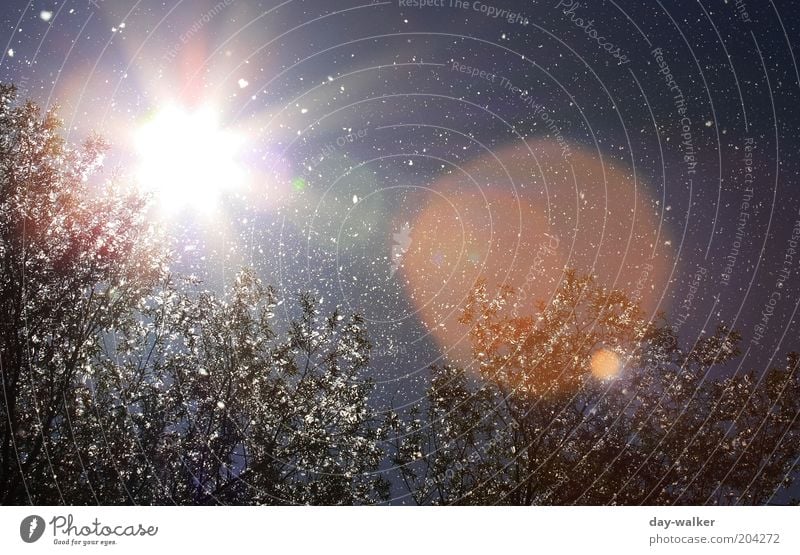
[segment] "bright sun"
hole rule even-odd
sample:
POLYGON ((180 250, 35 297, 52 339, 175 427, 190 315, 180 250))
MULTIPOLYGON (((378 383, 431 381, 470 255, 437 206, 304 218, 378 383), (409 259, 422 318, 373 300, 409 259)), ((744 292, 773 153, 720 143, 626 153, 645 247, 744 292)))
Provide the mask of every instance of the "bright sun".
POLYGON ((159 111, 139 128, 135 138, 139 162, 138 179, 143 189, 154 193, 161 209, 172 212, 189 207, 206 213, 214 211, 223 192, 235 188, 241 181, 243 172, 235 160, 241 141, 235 134, 221 128, 213 111, 208 108, 190 112, 171 106, 159 111))

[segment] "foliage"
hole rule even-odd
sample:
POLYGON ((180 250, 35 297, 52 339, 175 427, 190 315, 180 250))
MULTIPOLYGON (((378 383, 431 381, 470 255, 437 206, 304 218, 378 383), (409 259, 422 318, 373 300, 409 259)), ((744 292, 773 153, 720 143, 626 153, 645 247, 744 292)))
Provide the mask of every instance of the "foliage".
POLYGON ((768 503, 779 488, 789 485, 798 454, 800 395, 797 355, 790 355, 784 367, 773 369, 760 377, 752 373, 712 379, 714 368, 739 356, 739 334, 723 326, 683 351, 673 329, 663 322, 649 324, 622 292, 602 288, 591 277, 569 272, 549 304, 540 304, 535 318, 508 315, 514 291, 504 290, 492 299, 482 283, 475 290, 462 320, 470 325, 477 368, 474 372, 452 366, 436 367, 426 397, 404 419, 394 413, 390 418, 394 461, 403 471, 403 482, 417 504, 691 504, 768 503), (619 375, 606 381, 591 374, 591 357, 599 348, 616 352, 625 365, 619 375))
POLYGON ((591 277, 568 271, 553 298, 530 315, 516 316, 513 289, 492 294, 480 283, 464 309, 461 321, 470 327, 475 364, 471 367, 434 366, 425 398, 403 413, 393 410, 379 421, 368 373, 370 342, 361 316, 321 313, 313 295, 307 293, 286 304, 251 271, 243 270, 226 292, 207 292, 198 281, 169 274, 169 249, 149 221, 147 199, 120 184, 97 180, 105 145, 97 138, 72 149, 59 137, 59 120, 30 103, 18 104, 14 87, 0 85, 0 442, 0 504, 366 504, 386 501, 391 491, 381 472, 391 462, 399 473, 396 480, 417 504, 763 504, 793 481, 800 442, 800 356, 791 353, 784 364, 765 373, 721 371, 739 355, 739 334, 722 325, 686 348, 663 318, 651 323, 624 293, 602 287, 591 277), (621 364, 620 372, 592 372, 598 352, 621 364))
POLYGON ((14 87, 0 87, 0 373, 2 380, 0 431, 0 500, 3 504, 160 503, 368 503, 386 498, 388 485, 372 473, 381 459, 380 435, 367 400, 372 384, 361 376, 368 362, 369 343, 360 317, 321 316, 311 295, 300 296, 298 313, 281 330, 269 325, 278 304, 274 294, 247 271, 241 273, 230 291, 220 297, 201 291, 199 285, 168 276, 168 250, 148 222, 147 199, 114 183, 94 184, 91 178, 99 167, 105 146, 97 138, 71 150, 59 136, 59 122, 51 112, 43 116, 34 104, 17 105, 14 87))
POLYGON ((113 354, 96 373, 93 395, 86 395, 87 410, 94 415, 95 434, 111 431, 113 436, 124 440, 114 458, 133 471, 118 475, 109 464, 90 481, 113 489, 105 494, 108 500, 192 504, 218 503, 233 504, 347 504, 379 502, 387 495, 387 485, 374 471, 381 459, 380 436, 368 398, 372 384, 361 375, 368 362, 369 343, 360 316, 345 318, 336 312, 321 319, 314 299, 306 293, 299 298, 300 312, 280 334, 271 325, 278 302, 272 289, 265 288, 251 272, 242 272, 224 299, 207 292, 181 292, 170 284, 146 303, 135 333, 127 329, 113 354), (143 376, 132 383, 130 375, 143 376))
POLYGON ((98 335, 115 327, 161 276, 163 259, 150 241, 152 235, 144 219, 144 201, 128 191, 92 187, 89 177, 99 166, 105 146, 98 138, 87 141, 80 149, 68 148, 58 134, 59 122, 51 111, 42 116, 36 104, 17 105, 14 87, 0 85, 0 298, 0 369, 3 389, 0 404, 4 418, 0 419, 0 502, 11 503, 29 500, 54 503, 68 501, 54 479, 65 461, 76 459, 68 407, 74 401, 73 392, 83 370, 99 352, 98 335))

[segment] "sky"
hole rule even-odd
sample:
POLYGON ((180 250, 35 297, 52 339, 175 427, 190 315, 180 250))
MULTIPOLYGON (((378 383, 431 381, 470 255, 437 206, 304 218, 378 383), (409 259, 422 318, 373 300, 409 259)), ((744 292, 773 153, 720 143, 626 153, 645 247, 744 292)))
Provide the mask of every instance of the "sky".
POLYGON ((287 299, 301 290, 313 290, 325 308, 337 306, 365 315, 374 347, 372 368, 380 402, 400 406, 419 398, 429 365, 451 361, 470 364, 469 341, 456 319, 469 291, 479 279, 525 291, 522 311, 551 296, 568 267, 595 274, 603 284, 628 291, 653 319, 663 310, 688 345, 724 322, 743 333, 743 357, 727 371, 761 370, 780 363, 784 353, 797 347, 797 312, 800 301, 800 219, 798 113, 800 78, 795 53, 800 25, 792 2, 752 1, 458 2, 454 0, 219 1, 11 0, 0 5, 0 81, 17 83, 21 95, 58 110, 70 142, 100 133, 112 143, 103 174, 148 182, 176 254, 175 269, 201 277, 210 288, 225 290, 241 266, 252 266, 287 299))

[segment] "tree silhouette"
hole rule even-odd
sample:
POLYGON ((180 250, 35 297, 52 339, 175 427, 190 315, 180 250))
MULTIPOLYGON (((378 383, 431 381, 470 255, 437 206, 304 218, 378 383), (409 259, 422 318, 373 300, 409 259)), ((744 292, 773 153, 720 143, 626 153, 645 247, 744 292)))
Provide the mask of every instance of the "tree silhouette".
POLYGON ((392 411, 382 420, 370 397, 373 387, 367 376, 370 346, 364 320, 357 315, 322 314, 312 293, 282 300, 250 270, 242 270, 227 290, 213 294, 196 280, 170 274, 168 245, 148 218, 148 200, 136 190, 97 178, 105 145, 95 138, 74 149, 61 140, 56 115, 17 101, 14 86, 0 85, 0 486, 1 504, 367 504, 388 500, 391 486, 379 473, 391 461, 399 471, 398 481, 418 504, 763 504, 792 482, 799 453, 800 357, 792 352, 783 364, 764 373, 731 373, 725 365, 739 356, 739 334, 722 326, 685 347, 664 318, 647 322, 636 302, 573 271, 567 272, 555 295, 532 315, 516 316, 515 291, 505 288, 493 296, 481 283, 470 297, 460 320, 470 327, 475 363, 470 367, 434 366, 426 397, 403 414, 392 411))
POLYGON ((159 279, 163 258, 153 242, 144 217, 144 202, 134 194, 117 188, 93 186, 89 178, 99 166, 105 146, 100 139, 89 140, 79 149, 68 148, 58 134, 59 122, 51 111, 43 116, 34 103, 17 104, 14 86, 0 85, 0 302, 0 371, 2 378, 0 433, 0 501, 5 504, 22 502, 55 503, 68 501, 56 479, 67 460, 78 464, 68 407, 75 401, 74 394, 90 362, 100 350, 99 336, 117 325, 159 279))
POLYGON ((147 220, 147 199, 117 183, 95 183, 105 145, 95 138, 78 149, 69 148, 59 136, 59 123, 52 111, 43 116, 33 102, 19 105, 13 85, 0 87, 0 275, 0 498, 2 504, 165 503, 302 503, 327 504, 378 502, 388 496, 388 484, 373 473, 383 456, 379 444, 382 433, 367 402, 372 384, 361 375, 368 363, 369 343, 359 316, 320 315, 312 296, 302 294, 283 326, 270 326, 278 300, 250 271, 241 272, 230 292, 219 296, 201 290, 199 283, 169 275, 167 248, 147 220))
POLYGON ((684 351, 673 329, 663 321, 647 323, 637 305, 620 292, 606 289, 590 278, 569 270, 549 304, 539 303, 535 316, 515 316, 512 310, 515 292, 506 288, 492 298, 483 283, 475 289, 461 319, 470 326, 476 368, 436 367, 425 399, 405 416, 390 414, 394 463, 400 466, 404 483, 416 504, 762 504, 770 501, 778 489, 790 485, 800 448, 798 356, 790 353, 784 366, 759 375, 750 373, 712 379, 712 369, 739 356, 739 334, 722 326, 684 351))
POLYGON ((388 485, 374 472, 384 455, 379 445, 382 433, 368 401, 372 385, 361 375, 367 364, 370 345, 360 316, 346 318, 336 312, 322 318, 311 295, 300 295, 298 312, 280 333, 271 325, 278 302, 272 289, 264 287, 251 271, 240 272, 229 294, 221 297, 168 284, 149 301, 133 330, 125 329, 115 351, 98 368, 93 396, 84 400, 92 423, 91 437, 110 433, 117 440, 112 455, 117 464, 94 467, 92 481, 104 489, 102 502, 266 504, 353 504, 379 502, 388 495, 388 485), (116 467, 135 470, 120 475, 116 467))

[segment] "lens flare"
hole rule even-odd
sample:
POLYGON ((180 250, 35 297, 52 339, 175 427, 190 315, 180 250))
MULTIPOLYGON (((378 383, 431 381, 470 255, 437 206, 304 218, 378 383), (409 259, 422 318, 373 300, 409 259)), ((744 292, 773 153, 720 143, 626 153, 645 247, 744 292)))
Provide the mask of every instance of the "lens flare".
POLYGON ((593 375, 600 380, 607 380, 616 377, 622 368, 622 361, 618 354, 611 350, 603 348, 593 352, 590 362, 590 368, 593 375))
POLYGON ((213 111, 208 107, 191 113, 174 106, 168 106, 158 112, 148 121, 140 127, 136 135, 136 148, 139 160, 138 181, 144 190, 155 193, 160 208, 171 213, 189 207, 201 212, 214 212, 222 194, 237 187, 242 182, 243 172, 236 160, 241 140, 233 133, 221 128, 213 111))
POLYGON ((664 307, 663 298, 674 257, 666 227, 662 227, 652 188, 635 179, 631 169, 609 165, 598 153, 575 147, 569 161, 565 160, 557 143, 543 140, 498 149, 495 157, 481 157, 461 167, 462 172, 445 175, 431 186, 433 191, 410 224, 414 240, 403 257, 402 277, 406 280, 406 289, 428 330, 453 361, 468 364, 472 358, 469 330, 457 321, 470 293, 481 279, 492 293, 505 286, 515 291, 511 302, 504 308, 510 316, 535 316, 538 302, 548 303, 563 280, 565 267, 593 275, 602 286, 623 291, 649 315, 664 307))

